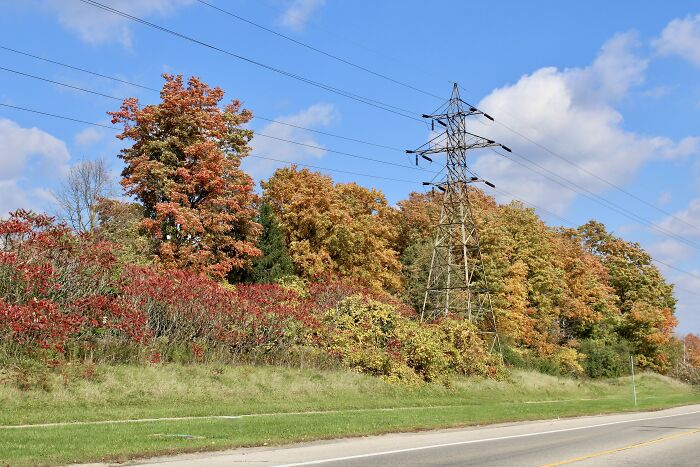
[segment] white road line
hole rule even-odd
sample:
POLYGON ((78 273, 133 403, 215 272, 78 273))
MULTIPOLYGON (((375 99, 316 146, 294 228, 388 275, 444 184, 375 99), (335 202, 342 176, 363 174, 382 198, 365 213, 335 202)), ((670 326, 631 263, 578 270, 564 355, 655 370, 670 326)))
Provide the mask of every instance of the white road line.
POLYGON ((581 399, 576 399, 556 400, 534 401, 526 401, 523 403, 528 404, 545 404, 549 403, 572 402, 585 401, 602 400, 606 398, 579 398, 581 399))
POLYGON ((133 419, 106 420, 96 421, 57 422, 55 423, 30 424, 18 425, 8 425, 0 426, 0 429, 17 429, 36 428, 55 427, 79 425, 121 424, 128 423, 139 423, 163 421, 179 421, 205 419, 233 419, 240 418, 240 416, 193 416, 189 417, 171 417, 155 418, 133 419))
POLYGON ((345 409, 331 410, 265 413, 233 415, 208 416, 167 417, 159 418, 125 419, 90 421, 58 422, 34 424, 12 425, 0 425, 0 429, 12 429, 54 427, 78 425, 92 425, 126 423, 136 423, 166 421, 200 420, 213 419, 234 419, 258 417, 290 416, 297 415, 311 415, 343 413, 387 411, 416 410, 443 409, 461 407, 469 407, 475 404, 469 404, 467 405, 416 406, 410 407, 379 408, 345 409))
POLYGON ((357 455, 340 457, 286 464, 280 464, 275 467, 286 467, 310 465, 315 465, 332 462, 337 462, 379 456, 410 452, 447 447, 464 445, 503 440, 522 438, 574 431, 637 422, 670 418, 688 415, 699 414, 700 410, 680 414, 668 415, 663 416, 642 418, 630 420, 612 422, 562 429, 539 432, 505 436, 475 440, 462 441, 409 448, 383 451, 357 455))
MULTIPOLYGON (((341 413, 374 412, 389 411, 420 410, 447 409, 473 406, 477 404, 464 404, 458 405, 414 406, 409 407, 377 408, 346 409, 330 410, 288 412, 266 413, 232 415, 170 417, 156 418, 130 419, 123 419, 88 421, 60 422, 16 425, 0 425, 0 430, 7 429, 21 429, 89 425, 136 423, 167 421, 202 420, 211 419, 234 419, 258 417, 290 416, 295 415, 315 415, 341 413)), ((580 400, 581 401, 602 400, 607 398, 597 398, 595 399, 576 399, 541 401, 529 401, 505 402, 501 404, 529 404, 550 403, 567 402, 580 400)))

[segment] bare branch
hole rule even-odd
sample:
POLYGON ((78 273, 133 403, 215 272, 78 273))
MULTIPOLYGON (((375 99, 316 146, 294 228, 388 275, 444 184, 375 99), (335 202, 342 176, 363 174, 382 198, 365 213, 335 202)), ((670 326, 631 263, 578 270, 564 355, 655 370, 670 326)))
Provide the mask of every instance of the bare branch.
POLYGON ((114 193, 114 181, 110 176, 105 160, 101 159, 95 160, 85 161, 73 166, 55 196, 59 204, 60 217, 68 223, 76 232, 87 233, 92 233, 99 224, 97 206, 100 199, 108 197, 114 193))

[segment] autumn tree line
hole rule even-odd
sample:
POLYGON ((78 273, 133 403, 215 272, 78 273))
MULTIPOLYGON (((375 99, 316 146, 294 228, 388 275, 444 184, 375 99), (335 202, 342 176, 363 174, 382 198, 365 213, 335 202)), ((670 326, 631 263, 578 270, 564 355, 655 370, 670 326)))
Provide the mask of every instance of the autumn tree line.
MULTIPOLYGON (((451 373, 502 375, 502 360, 486 351, 477 328, 457 315, 422 323, 419 318, 441 198, 439 193, 412 193, 392 207, 380 190, 349 183, 335 183, 330 176, 293 166, 278 169, 257 191, 252 178, 241 169, 241 161, 249 154, 253 133, 245 126, 254 116, 237 101, 221 106, 225 93, 194 78, 166 75, 159 104, 143 106, 129 98, 110 117, 124 128, 118 137, 126 143, 118 157, 125 163, 120 182, 127 202, 106 192, 104 163, 89 162, 75 168, 59 199, 67 224, 34 213, 18 212, 0 223, 0 335, 6 343, 3 358, 83 359, 103 355, 119 359, 203 361, 208 358, 283 358, 292 363, 304 355, 391 379, 436 381, 451 373)), ((470 188, 505 363, 552 373, 604 377, 627 375, 630 354, 642 368, 664 373, 676 369, 680 363, 700 368, 700 346, 695 336, 686 337, 686 346, 673 335, 676 324, 674 292, 641 246, 621 239, 593 220, 575 229, 547 226, 533 211, 516 202, 501 205, 481 190, 470 188)))

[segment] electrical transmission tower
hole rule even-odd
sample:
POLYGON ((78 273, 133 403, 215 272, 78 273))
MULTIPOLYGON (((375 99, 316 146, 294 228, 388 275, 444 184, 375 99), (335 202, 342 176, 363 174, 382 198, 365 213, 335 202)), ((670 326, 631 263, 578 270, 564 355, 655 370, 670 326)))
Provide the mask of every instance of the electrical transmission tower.
POLYGON ((455 82, 451 98, 432 115, 422 115, 430 120, 434 131, 436 123, 445 129, 418 149, 405 151, 415 155, 417 164, 419 156, 432 162, 430 155, 444 153, 446 157, 443 180, 436 182, 423 182, 427 186, 431 185, 443 192, 442 208, 436 230, 428 281, 420 318, 429 320, 448 315, 462 316, 477 326, 492 351, 497 350, 500 354, 500 344, 479 242, 479 238, 470 200, 469 184, 482 182, 494 188, 494 184, 481 179, 472 172, 467 163, 468 150, 498 146, 510 153, 510 149, 496 142, 467 131, 467 119, 471 116, 481 115, 492 121, 492 117, 467 103, 460 98, 458 86, 455 82))

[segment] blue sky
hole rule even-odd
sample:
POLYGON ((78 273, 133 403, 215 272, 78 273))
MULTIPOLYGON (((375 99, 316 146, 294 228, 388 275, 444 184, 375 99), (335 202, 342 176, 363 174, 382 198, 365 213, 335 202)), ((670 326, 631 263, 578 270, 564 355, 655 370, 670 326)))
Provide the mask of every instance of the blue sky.
MULTIPOLYGON (((505 203, 514 197, 538 206, 538 211, 552 226, 565 223, 550 212, 579 224, 596 217, 624 238, 639 242, 659 260, 673 267, 659 265, 667 278, 677 284, 679 332, 700 332, 700 197, 700 9, 694 1, 654 2, 573 2, 545 1, 529 2, 277 0, 208 0, 219 7, 348 60, 437 95, 449 96, 452 80, 460 83, 463 97, 495 116, 497 124, 475 119, 473 129, 514 149, 513 162, 489 151, 473 153, 473 168, 498 186, 492 194, 505 203), (571 182, 589 191, 586 197, 551 181, 552 177, 567 186, 571 182)), ((163 72, 197 76, 226 90, 228 98, 239 98, 259 116, 398 148, 414 148, 428 139, 429 129, 421 123, 360 103, 121 18, 75 0, 5 0, 0 17, 0 45, 159 89, 163 72)), ((193 0, 100 0, 107 5, 271 66, 421 114, 432 111, 441 101, 335 61, 216 11, 193 0)), ((107 157, 116 175, 120 168, 116 155, 120 147, 113 131, 0 107, 0 214, 21 207, 55 212, 52 193, 71 164, 86 159, 107 157)), ((379 164, 329 152, 257 137, 253 154, 329 168, 405 180, 400 182, 333 172, 333 178, 381 188, 393 204, 419 185, 428 175, 412 169, 379 164)), ((118 108, 118 100, 78 91, 0 70, 0 102, 108 125, 106 111, 118 108)), ((156 93, 38 61, 0 48, 0 66, 118 97, 137 96, 144 104, 156 102, 156 93)), ((404 153, 365 145, 258 120, 250 126, 263 133, 329 149, 410 165, 404 153)), ((280 163, 250 158, 244 166, 257 180, 266 179, 280 163)))

